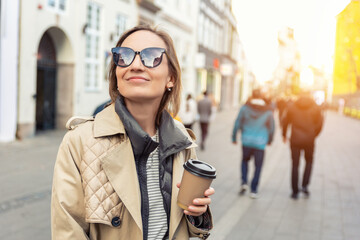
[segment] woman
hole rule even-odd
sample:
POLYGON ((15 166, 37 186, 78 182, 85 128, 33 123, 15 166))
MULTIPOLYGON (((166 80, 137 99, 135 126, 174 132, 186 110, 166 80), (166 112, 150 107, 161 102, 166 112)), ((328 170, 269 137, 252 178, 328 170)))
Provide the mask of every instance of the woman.
POLYGON ((196 158, 195 149, 196 145, 182 124, 172 119, 169 113, 178 114, 181 83, 179 65, 171 38, 164 32, 145 26, 138 26, 124 33, 112 51, 113 55, 109 76, 110 80, 109 90, 112 104, 96 115, 94 120, 70 119, 67 125, 71 130, 65 136, 60 146, 54 170, 52 201, 52 239, 187 239, 195 236, 205 239, 213 224, 208 206, 211 201, 209 197, 214 193, 214 189, 210 188, 204 192, 204 198, 194 199, 193 205, 189 207, 189 211, 183 210, 177 206, 176 201, 183 169, 182 164, 190 158, 196 158))
POLYGON ((197 112, 197 108, 195 100, 193 99, 191 94, 188 94, 186 100, 185 104, 180 114, 180 116, 181 120, 185 127, 186 128, 192 129, 192 127, 196 119, 197 112))

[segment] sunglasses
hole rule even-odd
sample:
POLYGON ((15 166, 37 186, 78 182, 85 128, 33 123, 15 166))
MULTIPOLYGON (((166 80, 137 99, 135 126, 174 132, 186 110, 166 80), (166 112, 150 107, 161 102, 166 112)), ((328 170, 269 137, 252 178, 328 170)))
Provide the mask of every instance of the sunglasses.
POLYGON ((131 65, 135 58, 137 54, 139 55, 142 63, 145 67, 149 68, 153 68, 158 66, 161 64, 162 60, 163 53, 167 54, 166 53, 166 50, 162 48, 150 47, 152 48, 146 48, 140 51, 134 51, 133 49, 125 47, 116 47, 111 49, 111 51, 113 55, 113 60, 116 65, 120 67, 127 67, 131 65))

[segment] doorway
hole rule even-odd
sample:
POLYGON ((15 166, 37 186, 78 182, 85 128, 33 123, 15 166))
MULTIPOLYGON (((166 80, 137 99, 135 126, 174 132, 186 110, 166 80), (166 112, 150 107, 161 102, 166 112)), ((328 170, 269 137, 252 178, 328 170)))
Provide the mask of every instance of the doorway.
POLYGON ((46 31, 40 41, 37 57, 37 79, 36 102, 36 131, 54 129, 56 125, 56 79, 57 73, 56 50, 52 38, 46 31))

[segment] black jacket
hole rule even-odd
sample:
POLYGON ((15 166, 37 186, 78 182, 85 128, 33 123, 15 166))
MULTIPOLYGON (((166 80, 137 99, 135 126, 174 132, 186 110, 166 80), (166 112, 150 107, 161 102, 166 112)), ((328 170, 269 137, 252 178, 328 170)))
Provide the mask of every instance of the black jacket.
POLYGON ((284 113, 282 127, 282 132, 283 136, 286 136, 288 126, 291 125, 291 139, 290 137, 291 146, 303 147, 313 145, 315 139, 321 131, 323 121, 320 107, 316 104, 314 100, 308 97, 300 97, 298 100, 288 106, 284 113))
POLYGON ((168 225, 169 227, 171 203, 173 155, 183 150, 192 144, 185 135, 176 127, 172 118, 168 112, 164 111, 161 117, 160 126, 158 126, 159 136, 159 143, 155 142, 151 138, 140 126, 127 109, 122 99, 118 97, 115 103, 115 109, 121 120, 130 139, 133 150, 141 193, 141 211, 143 226, 143 239, 147 240, 148 231, 149 203, 147 185, 146 163, 149 155, 159 144, 160 174, 160 189, 163 197, 164 207, 167 215, 168 225))

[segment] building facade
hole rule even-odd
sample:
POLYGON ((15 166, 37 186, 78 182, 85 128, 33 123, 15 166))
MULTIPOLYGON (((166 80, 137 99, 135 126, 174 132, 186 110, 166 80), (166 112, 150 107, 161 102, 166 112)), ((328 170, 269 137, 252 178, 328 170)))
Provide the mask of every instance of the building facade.
POLYGON ((18 61, 19 19, 19 8, 20 2, 17 0, 0 0, 0 10, 1 8, 0 16, 1 20, 0 33, 0 141, 11 141, 15 139, 17 118, 18 75, 18 71, 17 67, 18 61))
POLYGON ((333 78, 333 94, 338 95, 351 94, 360 91, 360 41, 359 37, 360 23, 360 1, 351 1, 342 12, 338 14, 337 18, 336 35, 333 78))
POLYGON ((75 115, 90 116, 97 106, 109 99, 107 75, 108 65, 111 60, 111 48, 115 46, 120 36, 125 30, 142 23, 147 23, 165 30, 172 36, 182 70, 183 96, 190 93, 196 96, 206 89, 211 92, 217 103, 223 102, 224 106, 238 101, 239 95, 240 77, 236 80, 237 73, 238 37, 236 30, 236 22, 231 12, 230 0, 83 0, 76 1, 62 0, 1 0, 1 52, 0 65, 1 69, 0 88, 0 141, 12 141, 16 137, 21 138, 32 136, 37 132, 49 129, 63 128, 68 118, 75 115), (234 86, 238 92, 233 93, 234 86), (193 24, 198 22, 202 25, 193 24))
POLYGON ((32 135, 37 131, 63 127, 68 118, 74 115, 91 115, 96 106, 108 99, 108 86, 106 72, 110 57, 110 49, 115 45, 120 34, 126 29, 137 24, 138 20, 137 2, 125 0, 91 1, 41 0, 43 1, 22 1, 20 11, 19 68, 19 76, 17 133, 19 137, 32 135))
POLYGON ((339 107, 340 102, 344 102, 345 107, 344 110, 344 114, 354 117, 360 118, 360 39, 359 35, 360 25, 360 2, 357 0, 352 0, 345 8, 342 12, 338 14, 337 19, 334 61, 332 103, 334 107, 339 107))
POLYGON ((200 0, 199 8, 197 36, 198 46, 198 52, 196 58, 197 75, 196 86, 196 94, 199 95, 202 91, 206 90, 213 99, 215 104, 221 109, 237 105, 239 97, 238 98, 240 89, 235 86, 240 86, 238 63, 241 55, 240 44, 240 40, 237 31, 237 27, 236 20, 232 12, 231 0, 200 0))
POLYGON ((224 34, 223 38, 224 44, 223 52, 220 65, 221 83, 220 109, 225 109, 234 106, 238 104, 238 97, 240 89, 238 84, 240 75, 238 73, 239 71, 237 63, 240 62, 242 54, 242 49, 241 49, 239 36, 237 30, 237 25, 235 17, 232 10, 231 0, 225 0, 224 14, 225 18, 224 25, 224 34))
POLYGON ((221 96, 221 82, 220 63, 222 55, 224 52, 224 41, 223 37, 225 33, 224 26, 225 28, 225 18, 224 11, 225 7, 224 0, 200 0, 199 8, 197 36, 198 46, 198 52, 196 58, 197 75, 196 90, 196 94, 198 95, 205 90, 207 90, 210 96, 213 98, 214 102, 219 103, 221 96))
POLYGON ((160 6, 162 6, 162 11, 159 12, 156 18, 156 25, 167 31, 171 36, 174 42, 181 69, 183 89, 183 97, 190 93, 194 96, 195 92, 196 73, 195 60, 197 46, 196 35, 196 31, 197 27, 194 23, 197 19, 199 0, 157 0, 156 3, 160 6))
POLYGON ((279 61, 274 73, 274 85, 277 90, 276 94, 284 93, 287 94, 294 94, 298 93, 300 85, 300 81, 301 63, 300 54, 297 45, 297 43, 294 38, 294 29, 286 27, 279 31, 278 36, 278 41, 279 45, 278 49, 279 55, 279 61))

